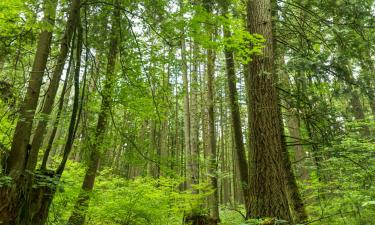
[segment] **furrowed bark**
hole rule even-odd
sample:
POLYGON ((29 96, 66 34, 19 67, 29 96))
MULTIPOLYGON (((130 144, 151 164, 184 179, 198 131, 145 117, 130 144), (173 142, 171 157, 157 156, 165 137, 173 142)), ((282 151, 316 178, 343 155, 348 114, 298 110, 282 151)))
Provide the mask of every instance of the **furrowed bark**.
POLYGON ((249 77, 250 97, 249 101, 250 105, 250 158, 250 180, 249 184, 250 188, 250 216, 257 218, 274 217, 286 220, 291 221, 287 195, 284 184, 284 174, 282 140, 281 125, 279 114, 278 95, 276 88, 277 78, 275 73, 274 56, 274 42, 272 22, 272 5, 270 0, 248 0, 247 5, 247 13, 249 32, 263 35, 266 40, 264 49, 262 55, 254 56, 250 65, 249 77))

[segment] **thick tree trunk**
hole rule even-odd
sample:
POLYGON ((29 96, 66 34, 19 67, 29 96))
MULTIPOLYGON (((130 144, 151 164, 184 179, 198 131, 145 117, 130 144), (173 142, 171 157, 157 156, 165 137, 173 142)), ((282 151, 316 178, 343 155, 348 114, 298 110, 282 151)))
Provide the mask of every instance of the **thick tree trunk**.
MULTIPOLYGON (((234 138, 237 163, 239 168, 240 185, 243 192, 244 199, 246 212, 246 216, 250 217, 249 210, 250 203, 249 198, 249 182, 248 165, 246 157, 244 144, 243 139, 242 127, 241 122, 240 111, 238 101, 238 96, 236 84, 236 77, 234 59, 233 52, 227 47, 225 47, 224 51, 226 62, 226 69, 228 86, 229 94, 229 101, 233 131, 234 138)), ((224 38, 230 38, 231 34, 230 29, 224 26, 224 38)), ((228 6, 224 6, 223 12, 225 17, 226 15, 228 6)))
MULTIPOLYGON (((46 68, 47 61, 50 50, 52 35, 52 31, 43 30, 39 36, 36 53, 29 80, 26 94, 21 105, 19 116, 14 134, 11 148, 5 169, 7 175, 13 178, 13 184, 9 187, 4 186, 0 188, 0 200, 1 204, 0 211, 0 223, 5 224, 16 224, 21 221, 20 214, 25 203, 24 200, 24 194, 28 186, 27 181, 24 176, 20 177, 25 171, 30 149, 29 143, 36 109, 38 104, 38 100, 42 83, 44 72, 46 68)), ((45 12, 45 16, 44 20, 52 26, 54 25, 54 12, 56 1, 52 0, 50 1, 46 0, 44 3, 45 12)))
MULTIPOLYGON (((44 30, 40 34, 33 66, 31 71, 26 95, 21 106, 19 117, 13 137, 12 145, 7 164, 7 172, 12 178, 17 179, 21 174, 25 168, 29 155, 28 155, 31 148, 29 144, 32 128, 35 112, 38 102, 41 87, 44 73, 50 49, 52 35, 51 31, 44 30)), ((55 8, 56 8, 57 0, 46 0, 44 4, 46 16, 45 16, 44 20, 52 26, 54 26, 55 8)))
MULTIPOLYGON (((105 146, 102 144, 105 138, 105 134, 108 127, 108 120, 110 116, 112 100, 114 86, 116 81, 115 68, 116 60, 118 49, 118 30, 119 16, 120 12, 118 7, 115 7, 112 19, 112 27, 109 45, 109 49, 107 63, 106 80, 105 78, 104 87, 102 93, 102 101, 95 134, 95 141, 91 149, 90 161, 86 172, 82 186, 82 189, 79 195, 71 216, 69 219, 69 224, 76 225, 80 225, 84 224, 86 213, 87 212, 90 199, 89 194, 93 189, 97 171, 99 166, 100 158, 105 146)), ((115 4, 119 4, 117 0, 115 4)))
POLYGON ((250 64, 249 78, 250 96, 249 100, 251 121, 250 133, 251 137, 250 143, 251 147, 250 160, 250 213, 251 217, 274 217, 286 220, 291 221, 287 195, 285 188, 284 175, 285 169, 283 165, 283 156, 281 126, 279 114, 278 96, 276 88, 277 79, 274 67, 274 55, 271 0, 248 0, 247 8, 249 29, 250 33, 254 33, 261 34, 266 40, 264 51, 262 55, 253 57, 253 61, 250 64))

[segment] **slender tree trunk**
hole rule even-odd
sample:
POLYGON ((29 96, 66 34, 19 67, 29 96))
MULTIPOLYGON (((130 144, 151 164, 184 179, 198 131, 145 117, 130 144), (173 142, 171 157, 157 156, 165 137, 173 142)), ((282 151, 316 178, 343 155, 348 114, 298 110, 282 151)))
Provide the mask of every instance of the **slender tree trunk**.
POLYGON ((190 155, 191 171, 190 178, 192 184, 199 184, 199 132, 198 128, 199 124, 198 91, 198 69, 199 63, 197 58, 198 58, 199 51, 198 47, 195 42, 193 45, 193 70, 191 74, 190 103, 190 127, 191 125, 190 134, 190 139, 191 143, 190 148, 190 155))
MULTIPOLYGON (((290 138, 295 151, 295 160, 298 164, 297 169, 299 176, 297 176, 303 180, 307 180, 309 177, 308 170, 304 164, 306 156, 306 154, 303 148, 302 138, 303 138, 301 134, 300 127, 299 109, 294 109, 292 105, 288 105, 288 109, 287 113, 288 113, 286 120, 286 125, 289 132, 290 138)), ((285 62, 284 57, 280 54, 279 56, 280 62, 278 70, 280 74, 281 82, 283 87, 288 93, 292 92, 291 84, 287 72, 283 69, 285 66, 285 62)), ((289 103, 286 100, 284 103, 285 104, 289 103)))
POLYGON ((364 88, 367 96, 370 107, 372 112, 373 120, 375 120, 375 83, 373 77, 372 77, 375 71, 375 67, 369 49, 369 47, 364 54, 366 58, 361 57, 361 66, 363 71, 364 69, 365 73, 365 74, 362 79, 363 79, 366 87, 364 88))
POLYGON ((184 103, 184 140, 185 150, 186 158, 185 156, 186 164, 186 184, 189 189, 193 181, 192 180, 192 170, 191 147, 191 130, 190 111, 190 107, 189 88, 188 69, 186 55, 186 51, 185 38, 184 36, 181 40, 181 54, 183 83, 184 103))
POLYGON ((291 217, 288 204, 288 199, 283 180, 285 169, 283 165, 282 130, 279 114, 278 96, 276 88, 276 83, 277 79, 274 66, 274 54, 271 0, 248 0, 247 9, 249 32, 260 34, 266 39, 263 55, 255 56, 250 64, 249 82, 250 92, 250 103, 251 123, 250 132, 251 138, 250 143, 251 147, 250 160, 250 215, 253 217, 274 217, 286 220, 291 221, 291 217))
MULTIPOLYGON (((48 141, 46 149, 44 153, 42 162, 41 166, 41 170, 46 170, 47 161, 51 151, 54 140, 56 135, 63 110, 64 104, 64 102, 66 106, 67 100, 70 97, 71 89, 67 90, 69 84, 70 86, 73 81, 73 77, 74 77, 70 72, 73 61, 74 47, 74 46, 72 43, 70 58, 68 66, 66 73, 66 78, 65 78, 59 101, 59 106, 58 106, 56 118, 49 138, 48 141)), ((72 42, 73 44, 75 38, 73 34, 73 40, 72 42)))
MULTIPOLYGON (((105 147, 102 143, 105 139, 105 134, 108 127, 108 120, 110 116, 113 92, 116 79, 115 70, 116 59, 118 50, 118 26, 120 14, 118 7, 115 7, 112 19, 112 28, 110 38, 107 66, 106 77, 102 94, 102 102, 97 124, 95 136, 95 141, 91 149, 90 161, 86 172, 82 186, 82 190, 79 195, 71 216, 69 219, 69 224, 76 225, 84 224, 86 213, 88 209, 90 198, 89 194, 93 189, 97 171, 99 164, 101 155, 105 147)), ((117 0, 115 4, 119 4, 117 0)))
POLYGON ((300 121, 298 117, 293 114, 288 116, 289 118, 286 119, 287 125, 291 139, 293 143, 295 152, 295 160, 297 163, 297 169, 299 176, 301 180, 305 180, 309 179, 309 175, 308 171, 304 162, 306 161, 306 154, 302 145, 303 144, 301 141, 303 137, 302 137, 300 129, 300 121))
POLYGON ((80 0, 73 0, 71 4, 69 15, 64 34, 61 43, 60 48, 60 52, 57 61, 47 93, 45 99, 42 111, 42 118, 38 123, 32 143, 30 153, 30 157, 27 163, 27 169, 34 172, 37 161, 39 150, 43 142, 50 114, 51 114, 54 104, 56 95, 59 85, 64 66, 68 55, 69 49, 73 34, 75 28, 78 20, 80 7, 80 0))
MULTIPOLYGON (((49 208, 52 202, 54 195, 56 191, 56 183, 50 183, 50 185, 43 186, 37 186, 37 188, 31 188, 28 194, 28 198, 26 199, 28 208, 24 209, 24 213, 22 216, 24 222, 20 224, 31 225, 43 225, 47 221, 49 208)), ((77 117, 79 104, 79 77, 81 64, 81 60, 77 60, 75 67, 74 78, 74 87, 75 93, 72 112, 67 141, 64 151, 63 159, 56 172, 52 171, 45 170, 41 171, 37 171, 37 175, 34 179, 34 184, 38 184, 38 182, 50 182, 50 178, 56 181, 60 180, 62 173, 65 167, 65 163, 72 148, 74 137, 77 117), (46 179, 47 176, 49 179, 46 179)), ((80 59, 82 51, 82 29, 80 28, 78 32, 77 49, 77 58, 80 59)))
MULTIPOLYGON (((207 92, 206 107, 208 118, 208 175, 210 179, 211 186, 214 191, 212 195, 209 198, 210 213, 213 220, 216 225, 220 221, 219 214, 218 184, 217 173, 218 168, 217 159, 216 139, 215 124, 215 117, 214 108, 215 104, 214 91, 215 62, 215 53, 213 49, 209 48, 207 51, 207 65, 206 76, 207 92)), ((214 27, 208 23, 206 29, 210 36, 210 40, 213 40, 214 32, 214 27)), ((212 9, 213 3, 208 1, 204 5, 207 11, 211 13, 212 9)))
MULTIPOLYGON (((355 120, 362 122, 366 119, 365 115, 360 99, 358 91, 356 88, 356 83, 355 79, 353 75, 353 71, 352 66, 350 61, 345 55, 345 47, 343 43, 341 43, 341 40, 338 40, 338 58, 341 59, 338 63, 339 63, 339 66, 342 71, 342 76, 344 80, 344 81, 347 85, 350 96, 349 103, 350 108, 355 120)), ((371 135, 370 130, 368 126, 366 125, 361 125, 360 128, 360 134, 366 137, 371 135)))
MULTIPOLYGON (((290 159, 286 141, 286 138, 284 134, 284 127, 282 115, 281 107, 279 107, 279 118, 281 130, 282 140, 282 144, 283 156, 285 171, 285 176, 286 188, 288 196, 289 204, 292 211, 293 217, 293 221, 296 223, 302 223, 306 221, 308 217, 305 208, 304 203, 299 192, 290 159)), ((298 117, 294 113, 291 109, 291 115, 287 118, 287 122, 288 128, 292 137, 296 144, 295 149, 295 154, 299 160, 303 160, 304 154, 300 141, 301 137, 299 130, 300 129, 298 117)), ((281 81, 286 87, 286 89, 290 91, 290 86, 288 77, 286 73, 281 68, 284 64, 284 58, 279 56, 280 61, 278 66, 278 71, 280 74, 281 81)), ((304 169, 305 176, 308 176, 306 168, 302 167, 300 168, 304 169)))
MULTIPOLYGON (((217 132, 220 136, 218 143, 220 145, 219 149, 218 160, 218 170, 220 174, 224 174, 225 169, 224 167, 225 163, 224 158, 225 149, 224 132, 225 128, 224 127, 224 123, 226 122, 224 118, 224 106, 223 101, 225 101, 225 97, 223 93, 221 93, 225 91, 221 90, 219 96, 219 115, 220 113, 219 122, 219 128, 217 132)), ((224 179, 219 180, 220 184, 218 186, 220 187, 219 198, 219 204, 222 205, 224 201, 224 179)))
MULTIPOLYGON (((351 94, 349 102, 351 109, 353 115, 356 120, 359 121, 363 122, 365 119, 365 114, 362 105, 358 91, 350 84, 349 84, 350 96, 351 94)), ((366 125, 361 125, 360 131, 361 135, 366 137, 371 135, 370 130, 368 126, 366 125)))
MULTIPOLYGON (((229 94, 229 101, 233 131, 234 138, 237 163, 239 168, 240 185, 243 192, 244 200, 245 201, 246 217, 250 217, 249 210, 250 203, 249 200, 249 182, 248 165, 245 152, 240 114, 239 106, 238 101, 238 94, 236 84, 236 77, 234 59, 233 52, 228 48, 230 47, 225 47, 224 51, 226 63, 226 70, 228 86, 229 94)), ((224 38, 230 39, 231 33, 228 27, 224 27, 224 38)), ((228 12, 227 5, 223 6, 223 13, 226 18, 228 12)))
POLYGON ((6 58, 5 54, 0 51, 0 76, 4 68, 6 58))
POLYGON ((301 223, 305 222, 308 218, 307 213, 305 209, 304 203, 299 192, 295 176, 294 175, 293 170, 290 159, 285 137, 283 133, 284 133, 284 128, 283 124, 281 108, 279 106, 279 117, 282 140, 283 161, 285 176, 286 192, 287 190, 289 204, 293 217, 293 223, 301 223))

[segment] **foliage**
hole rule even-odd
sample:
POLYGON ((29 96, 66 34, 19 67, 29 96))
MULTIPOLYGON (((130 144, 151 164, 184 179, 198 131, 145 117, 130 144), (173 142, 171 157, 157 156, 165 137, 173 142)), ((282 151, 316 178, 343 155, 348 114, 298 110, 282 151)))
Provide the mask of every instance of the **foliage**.
MULTIPOLYGON (((159 179, 153 179, 149 177, 138 177, 132 180, 127 180, 112 173, 111 169, 107 168, 101 171, 96 181, 96 188, 91 195, 90 209, 87 216, 87 224, 154 224, 179 224, 182 219, 183 215, 194 209, 196 209, 211 192, 207 184, 202 184, 195 186, 195 190, 199 190, 200 194, 192 194, 191 190, 187 191, 180 191, 179 187, 182 181, 181 179, 174 179, 163 177, 159 179)), ((51 224, 63 224, 70 215, 80 189, 80 185, 84 168, 78 163, 69 161, 68 165, 59 185, 58 190, 51 209, 50 218, 51 224)))

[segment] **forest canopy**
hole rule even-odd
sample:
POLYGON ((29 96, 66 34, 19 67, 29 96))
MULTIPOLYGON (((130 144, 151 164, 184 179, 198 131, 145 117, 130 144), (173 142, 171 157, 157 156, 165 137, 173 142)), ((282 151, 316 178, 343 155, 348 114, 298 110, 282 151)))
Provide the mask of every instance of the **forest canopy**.
POLYGON ((260 225, 283 224, 288 225, 374 225, 375 212, 375 0, 367 0, 65 0, 0 0, 0 224, 9 225, 166 225, 235 225, 256 224, 260 225))

